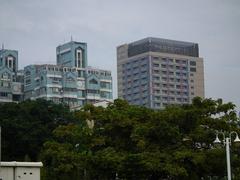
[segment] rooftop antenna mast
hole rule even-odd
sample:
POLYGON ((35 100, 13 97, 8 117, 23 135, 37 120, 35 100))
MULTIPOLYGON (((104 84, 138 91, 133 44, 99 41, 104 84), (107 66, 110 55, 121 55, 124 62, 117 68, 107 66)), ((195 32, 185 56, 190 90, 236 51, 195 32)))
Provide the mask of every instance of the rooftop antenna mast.
POLYGON ((2 50, 4 50, 4 43, 2 43, 2 50))
POLYGON ((73 38, 71 34, 71 43, 73 40, 73 38))

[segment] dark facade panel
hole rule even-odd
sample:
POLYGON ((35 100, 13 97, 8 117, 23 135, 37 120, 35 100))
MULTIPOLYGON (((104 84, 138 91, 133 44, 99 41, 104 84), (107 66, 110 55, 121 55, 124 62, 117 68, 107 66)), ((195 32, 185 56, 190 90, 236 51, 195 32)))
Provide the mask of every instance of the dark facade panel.
POLYGON ((198 45, 197 43, 193 43, 178 41, 164 39, 156 38, 148 38, 129 44, 128 49, 128 57, 130 57, 147 52, 151 51, 152 52, 159 52, 166 53, 183 55, 195 57, 199 57, 199 52, 198 45))

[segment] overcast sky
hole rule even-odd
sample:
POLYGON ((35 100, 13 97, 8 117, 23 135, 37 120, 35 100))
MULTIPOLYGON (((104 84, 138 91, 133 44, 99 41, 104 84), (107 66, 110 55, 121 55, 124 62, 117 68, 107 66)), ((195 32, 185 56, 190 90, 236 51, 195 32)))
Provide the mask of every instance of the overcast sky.
POLYGON ((89 65, 112 71, 114 83, 114 98, 117 98, 116 57, 116 46, 138 40, 149 36, 155 37, 194 42, 199 43, 200 56, 204 58, 205 82, 205 93, 207 98, 221 98, 226 102, 230 101, 236 104, 240 109, 240 60, 239 56, 240 46, 240 0, 0 0, 0 44, 4 43, 6 49, 15 49, 19 51, 19 61, 20 69, 29 64, 56 63, 55 49, 57 45, 70 41, 71 35, 75 41, 88 42, 88 59, 89 65))

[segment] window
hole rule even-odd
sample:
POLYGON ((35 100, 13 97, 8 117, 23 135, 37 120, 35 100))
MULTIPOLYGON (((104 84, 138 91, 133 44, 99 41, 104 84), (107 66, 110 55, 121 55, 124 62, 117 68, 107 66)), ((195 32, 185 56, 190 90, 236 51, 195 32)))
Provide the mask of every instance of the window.
POLYGON ((159 64, 155 63, 152 65, 155 67, 159 67, 159 64))
POLYGON ((180 63, 180 60, 175 60, 176 63, 180 63))
POLYGON ((98 83, 95 79, 91 79, 89 82, 89 83, 94 84, 98 84, 98 83))
POLYGON ((167 81, 167 78, 166 77, 162 77, 163 82, 164 81, 167 81))
POLYGON ((192 72, 196 72, 196 68, 191 67, 190 70, 192 72))
POLYGON ((100 86, 103 88, 110 88, 110 83, 104 82, 100 82, 100 86))
POLYGON ((59 93, 59 89, 55 87, 53 87, 52 90, 53 93, 59 93))
POLYGON ((167 74, 167 71, 162 71, 162 75, 163 73, 164 75, 167 74))
POLYGON ((160 103, 155 103, 155 107, 160 107, 160 103))
POLYGON ((10 75, 6 72, 2 74, 2 78, 5 79, 10 79, 10 75))
POLYGON ((164 64, 161 65, 162 68, 166 68, 166 65, 164 64))
POLYGON ((190 65, 192 66, 196 66, 196 62, 194 61, 190 61, 190 65))
POLYGON ((2 82, 2 86, 5 87, 10 87, 10 83, 8 82, 2 82))
POLYGON ((182 60, 182 64, 187 64, 187 61, 186 60, 182 60))
POLYGON ((168 91, 166 90, 162 90, 162 94, 168 94, 168 91))
POLYGON ((76 62, 76 67, 83 67, 82 56, 82 50, 77 50, 77 56, 76 61, 75 64, 76 62))
POLYGON ((26 85, 32 84, 31 83, 31 79, 27 79, 26 81, 26 85))
POLYGON ((6 92, 0 92, 0 96, 3 97, 7 97, 8 95, 8 93, 6 92))
POLYGON ((166 88, 167 86, 168 88, 167 84, 162 84, 162 87, 166 88))
POLYGON ((164 100, 165 101, 169 100, 168 99, 168 97, 165 96, 161 98, 164 100))

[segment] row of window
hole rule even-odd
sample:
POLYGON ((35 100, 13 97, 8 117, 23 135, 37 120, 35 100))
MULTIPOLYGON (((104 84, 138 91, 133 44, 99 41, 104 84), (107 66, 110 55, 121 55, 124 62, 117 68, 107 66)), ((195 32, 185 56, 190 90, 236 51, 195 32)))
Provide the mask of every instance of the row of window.
MULTIPOLYGON (((76 68, 64 67, 43 67, 43 70, 45 70, 53 72, 76 72, 76 68)), ((111 72, 106 71, 102 71, 88 70, 87 72, 88 74, 92 74, 106 76, 111 76, 111 72)), ((79 77, 83 77, 83 72, 82 70, 78 70, 78 73, 79 77)), ((26 72, 25 70, 25 75, 28 76, 32 75, 31 74, 31 73, 28 69, 26 72)), ((38 72, 40 71, 38 70, 37 70, 38 72)))
POLYGON ((8 97, 8 93, 6 92, 0 92, 0 96, 3 97, 8 97))
POLYGON ((163 90, 156 89, 154 90, 153 91, 154 94, 158 94, 163 93, 161 94, 175 95, 188 95, 188 89, 181 89, 180 91, 178 90, 176 91, 163 89, 163 90))
MULTIPOLYGON (((162 102, 164 103, 155 102, 154 105, 155 108, 165 107, 171 105, 175 105, 175 102, 170 103, 172 102, 162 102)), ((188 101, 177 101, 180 103, 188 103, 188 101)))
POLYGON ((1 75, 2 80, 3 79, 11 79, 11 75, 9 73, 5 72, 1 75))
POLYGON ((186 72, 178 72, 170 71, 162 70, 162 71, 154 69, 153 72, 153 74, 158 75, 156 74, 160 74, 160 71, 162 75, 169 75, 174 76, 174 75, 178 76, 182 76, 187 77, 188 73, 186 72))
POLYGON ((88 70, 87 73, 90 74, 98 75, 107 76, 111 76, 111 72, 103 71, 104 72, 92 70, 88 70))
POLYGON ((1 87, 10 88, 11 87, 11 83, 9 82, 7 82, 1 81, 0 85, 1 87))
MULTIPOLYGON (((173 62, 180 64, 187 64, 188 62, 188 60, 173 59, 172 58, 160 57, 153 57, 153 60, 158 60, 159 61, 160 60, 165 63, 175 63, 173 62)), ((189 62, 193 62, 195 61, 191 61, 189 62)))
MULTIPOLYGON (((162 79, 161 77, 162 81, 172 82, 183 83, 188 83, 188 79, 186 78, 175 78, 169 77, 171 78, 167 77, 162 77, 162 79)), ((155 81, 159 81, 160 79, 160 77, 156 76, 154 76, 153 79, 155 81)))
POLYGON ((181 84, 182 85, 176 84, 178 85, 172 84, 158 83, 153 83, 153 88, 157 87, 161 87, 160 86, 164 88, 175 88, 176 87, 178 89, 186 89, 189 87, 187 85, 181 84))
POLYGON ((160 100, 165 101, 171 101, 184 102, 188 102, 189 101, 188 98, 177 97, 175 98, 176 97, 162 96, 156 96, 155 95, 154 100, 158 100, 156 101, 160 100))

